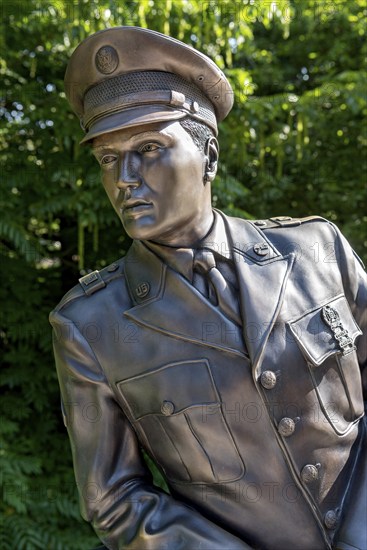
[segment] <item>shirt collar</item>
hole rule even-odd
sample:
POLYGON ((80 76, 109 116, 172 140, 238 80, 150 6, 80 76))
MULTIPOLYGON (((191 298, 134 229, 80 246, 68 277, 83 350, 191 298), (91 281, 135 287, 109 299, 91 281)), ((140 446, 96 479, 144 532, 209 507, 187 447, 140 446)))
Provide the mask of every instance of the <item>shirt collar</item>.
MULTIPOLYGON (((171 247, 155 243, 151 241, 144 241, 144 244, 157 255, 170 267, 182 275, 191 282, 193 278, 193 262, 194 252, 192 248, 179 248, 171 247)), ((209 232, 194 248, 207 248, 211 250, 218 256, 226 260, 232 259, 232 254, 230 249, 223 219, 217 212, 213 211, 214 217, 214 222, 209 232)))
POLYGON ((222 216, 215 211, 213 211, 214 217, 214 221, 212 227, 207 236, 203 238, 195 248, 207 248, 214 252, 217 257, 218 255, 221 259, 230 260, 232 259, 232 253, 230 248, 227 234, 222 216))

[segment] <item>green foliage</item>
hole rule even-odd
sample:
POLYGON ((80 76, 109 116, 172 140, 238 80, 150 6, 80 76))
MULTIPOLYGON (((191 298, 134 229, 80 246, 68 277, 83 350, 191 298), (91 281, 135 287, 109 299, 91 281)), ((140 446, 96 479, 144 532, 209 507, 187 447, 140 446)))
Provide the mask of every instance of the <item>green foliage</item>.
MULTIPOLYGON (((63 74, 70 54, 80 40, 95 31, 115 25, 137 25, 164 32, 197 47, 213 58, 229 77, 234 87, 235 105, 231 115, 220 125, 221 165, 213 190, 213 203, 231 214, 256 218, 287 214, 295 216, 318 214, 332 219, 339 225, 361 255, 366 258, 365 226, 366 112, 363 65, 366 48, 364 37, 365 0, 304 0, 300 1, 196 0, 87 1, 83 0, 6 0, 2 4, 0 69, 2 84, 0 144, 1 174, 1 280, 2 302, 0 338, 3 358, 0 379, 3 394, 0 460, 3 494, 0 510, 3 526, 0 550, 67 549, 92 548, 99 543, 89 527, 80 519, 68 441, 60 418, 58 385, 54 368, 47 315, 64 293, 89 269, 101 268, 126 252, 130 242, 124 234, 101 188, 98 168, 88 149, 78 146, 81 135, 79 124, 70 110, 63 91, 63 74)), ((164 485, 154 470, 157 484, 164 485)))

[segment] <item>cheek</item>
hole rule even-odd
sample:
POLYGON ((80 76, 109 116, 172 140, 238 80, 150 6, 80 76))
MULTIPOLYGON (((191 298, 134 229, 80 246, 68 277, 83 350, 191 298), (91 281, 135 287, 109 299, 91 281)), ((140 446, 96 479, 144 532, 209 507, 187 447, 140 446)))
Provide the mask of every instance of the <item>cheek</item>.
POLYGON ((163 191, 173 196, 180 196, 187 195, 188 190, 194 189, 203 181, 204 167, 204 162, 202 156, 193 155, 191 151, 185 151, 171 153, 169 152, 159 164, 147 167, 146 176, 146 181, 154 184, 155 188, 160 195, 163 191))
POLYGON ((102 183, 105 191, 110 199, 111 199, 117 195, 115 194, 119 191, 118 190, 115 184, 114 179, 113 173, 109 174, 103 174, 102 177, 102 183))

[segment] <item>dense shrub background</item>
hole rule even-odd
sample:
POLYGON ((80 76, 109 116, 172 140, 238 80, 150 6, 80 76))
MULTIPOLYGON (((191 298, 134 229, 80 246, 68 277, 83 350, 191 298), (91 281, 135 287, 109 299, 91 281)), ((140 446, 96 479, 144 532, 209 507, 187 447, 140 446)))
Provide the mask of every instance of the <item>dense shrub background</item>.
MULTIPOLYGON (((138 25, 170 34, 206 52, 221 66, 233 84, 236 102, 234 110, 221 127, 221 169, 214 187, 214 203, 229 213, 259 218, 281 215, 303 216, 318 214, 329 218, 339 225, 362 257, 366 258, 365 223, 366 126, 363 121, 366 114, 363 63, 367 46, 363 36, 367 5, 364 0, 313 1, 215 0, 66 1, 3 0, 1 30, 1 128, 0 132, 1 184, 1 330, 2 364, 1 369, 2 411, 0 464, 2 475, 2 530, 1 549, 87 550, 98 544, 89 526, 79 518, 68 440, 60 417, 58 389, 53 361, 47 315, 64 293, 88 270, 100 268, 124 254, 129 244, 101 188, 97 166, 87 148, 80 148, 81 129, 66 103, 62 80, 68 58, 79 41, 94 31, 116 25, 138 25)), ((318 254, 317 243, 309 243, 318 254)))

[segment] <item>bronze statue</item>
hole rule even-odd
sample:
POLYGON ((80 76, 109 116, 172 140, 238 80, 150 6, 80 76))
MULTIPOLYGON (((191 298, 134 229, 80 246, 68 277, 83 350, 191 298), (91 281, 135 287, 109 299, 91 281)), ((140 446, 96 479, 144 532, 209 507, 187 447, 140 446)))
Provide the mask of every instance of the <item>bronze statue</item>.
POLYGON ((66 75, 66 93, 86 132, 83 142, 88 142, 101 166, 103 183, 109 198, 133 244, 125 258, 82 277, 51 314, 64 417, 70 437, 82 514, 108 549, 228 550, 255 548, 265 550, 366 549, 366 459, 361 367, 366 361, 366 277, 361 265, 340 232, 328 221, 317 217, 294 219, 286 217, 249 221, 228 217, 211 207, 210 185, 216 174, 218 156, 217 125, 231 110, 233 93, 225 76, 210 59, 181 42, 150 30, 133 27, 118 27, 96 33, 80 44, 71 58, 66 75), (153 486, 151 476, 141 456, 141 448, 149 454, 166 477, 170 495, 153 486), (317 262, 309 245, 315 242, 332 246, 333 256, 317 262), (86 330, 91 323, 98 327, 97 335, 86 330))

